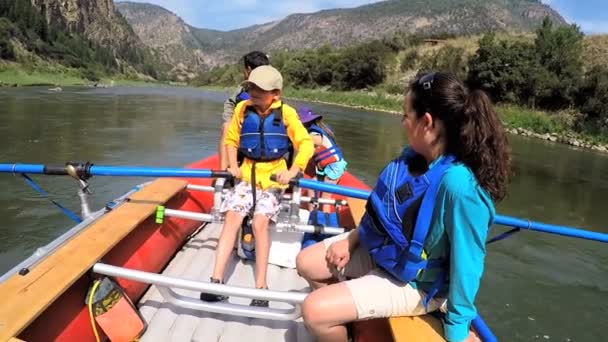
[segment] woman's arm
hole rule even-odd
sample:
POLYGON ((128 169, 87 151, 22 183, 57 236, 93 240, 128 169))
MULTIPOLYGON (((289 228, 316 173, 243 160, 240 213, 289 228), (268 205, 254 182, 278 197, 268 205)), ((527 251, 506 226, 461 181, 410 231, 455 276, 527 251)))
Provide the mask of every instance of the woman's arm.
POLYGON ((476 186, 465 186, 461 184, 452 187, 452 191, 448 191, 444 219, 446 230, 450 243, 449 287, 447 302, 447 311, 444 328, 445 337, 449 341, 463 341, 468 337, 471 321, 476 317, 477 313, 474 301, 479 288, 484 268, 485 244, 490 223, 493 219, 494 212, 493 205, 486 193, 476 186))

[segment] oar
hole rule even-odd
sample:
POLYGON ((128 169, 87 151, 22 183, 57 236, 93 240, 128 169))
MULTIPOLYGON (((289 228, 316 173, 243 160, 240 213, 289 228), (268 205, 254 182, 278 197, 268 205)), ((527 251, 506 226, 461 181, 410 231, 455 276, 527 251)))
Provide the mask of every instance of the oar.
MULTIPOLYGON (((501 215, 496 215, 494 223, 500 225, 541 232, 571 237, 608 243, 608 234, 590 231, 572 227, 553 225, 501 215)), ((367 199, 371 195, 369 191, 353 188, 335 185, 307 179, 292 180, 292 185, 296 185, 305 188, 323 192, 327 192, 360 199, 367 199)))
MULTIPOLYGON (((219 171, 204 169, 169 168, 151 167, 125 166, 98 166, 87 163, 69 163, 64 166, 48 166, 41 164, 0 164, 0 173, 60 175, 69 175, 76 178, 86 179, 92 176, 126 176, 149 177, 175 177, 198 178, 230 178, 231 174, 226 171, 219 171)), ((496 215, 495 224, 530 230, 590 240, 608 243, 608 234, 590 231, 572 227, 552 225, 501 215, 496 215)), ((297 185, 303 188, 332 193, 354 198, 365 199, 369 197, 370 191, 335 185, 302 178, 297 180, 292 180, 292 185, 297 185)))
POLYGON ((156 167, 124 166, 99 166, 88 163, 69 163, 64 166, 51 166, 40 164, 0 164, 0 173, 29 174, 60 175, 67 175, 81 179, 87 179, 93 176, 119 176, 142 177, 174 177, 197 178, 228 178, 232 177, 229 172, 204 169, 195 169, 156 167))

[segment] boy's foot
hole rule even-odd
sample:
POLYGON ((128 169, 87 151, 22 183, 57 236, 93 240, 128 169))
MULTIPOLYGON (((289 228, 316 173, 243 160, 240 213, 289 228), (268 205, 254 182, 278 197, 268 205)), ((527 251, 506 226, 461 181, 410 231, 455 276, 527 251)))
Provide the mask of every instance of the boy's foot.
MULTIPOLYGON (((250 306, 255 307, 269 307, 269 302, 268 300, 252 299, 250 306)), ((261 288, 257 288, 260 289, 268 289, 268 287, 263 287, 261 288)))
POLYGON ((269 301, 267 300, 253 299, 250 304, 250 306, 255 307, 269 307, 269 301))
MULTIPOLYGON (((199 298, 203 301, 210 302, 215 302, 226 301, 228 298, 228 296, 215 294, 207 293, 201 293, 199 298)), ((223 284, 223 282, 217 279, 211 278, 210 277, 210 282, 213 283, 219 284, 223 284)))

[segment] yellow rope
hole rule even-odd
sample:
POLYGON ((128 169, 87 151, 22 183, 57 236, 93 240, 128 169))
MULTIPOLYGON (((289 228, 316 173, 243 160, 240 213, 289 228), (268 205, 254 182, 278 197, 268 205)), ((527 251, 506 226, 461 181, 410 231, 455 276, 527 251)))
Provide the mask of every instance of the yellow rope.
POLYGON ((97 342, 101 342, 97 331, 96 324, 94 319, 93 310, 93 298, 96 291, 101 282, 98 280, 96 280, 91 290, 88 303, 89 315, 92 328, 97 342))

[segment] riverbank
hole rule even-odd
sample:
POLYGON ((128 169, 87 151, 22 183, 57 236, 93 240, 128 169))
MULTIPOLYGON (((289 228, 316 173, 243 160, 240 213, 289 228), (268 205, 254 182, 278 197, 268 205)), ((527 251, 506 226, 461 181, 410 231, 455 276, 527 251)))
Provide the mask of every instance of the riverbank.
POLYGON ((99 81, 92 81, 83 77, 81 71, 75 69, 65 68, 59 68, 56 70, 45 71, 41 70, 26 70, 21 68, 9 67, 0 68, 0 87, 46 86, 53 87, 80 86, 89 86, 93 85, 102 87, 113 86, 136 86, 140 87, 147 86, 153 86, 161 83, 155 82, 129 79, 120 75, 116 75, 115 77, 105 76, 100 77, 99 81))
MULTIPOLYGON (((571 127, 573 118, 578 114, 570 111, 551 113, 529 109, 524 107, 507 104, 497 104, 496 108, 508 132, 513 134, 566 144, 579 148, 589 149, 599 152, 608 153, 608 136, 574 131, 571 127)), ((318 89, 302 89, 286 88, 285 97, 290 99, 345 106, 353 108, 380 111, 396 114, 402 114, 402 96, 397 95, 385 94, 369 91, 343 92, 318 89)))

